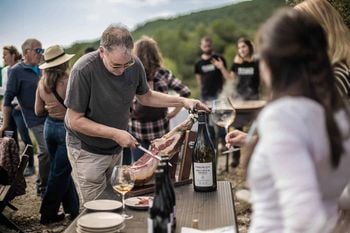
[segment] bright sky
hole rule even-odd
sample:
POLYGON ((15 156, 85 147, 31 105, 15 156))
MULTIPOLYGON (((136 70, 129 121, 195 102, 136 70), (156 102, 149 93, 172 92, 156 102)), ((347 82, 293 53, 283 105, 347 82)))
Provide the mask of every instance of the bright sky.
MULTIPOLYGON (((14 44, 21 53, 20 47, 26 38, 36 38, 40 40, 45 48, 53 44, 59 44, 64 46, 68 46, 77 41, 93 40, 98 39, 105 28, 112 23, 121 23, 127 26, 132 31, 136 25, 156 18, 174 16, 180 14, 184 14, 205 9, 214 8, 229 4, 235 3, 242 0, 0 0, 1 15, 0 26, 0 56, 2 57, 2 46, 14 44)), ((0 66, 3 63, 1 58, 0 66)))

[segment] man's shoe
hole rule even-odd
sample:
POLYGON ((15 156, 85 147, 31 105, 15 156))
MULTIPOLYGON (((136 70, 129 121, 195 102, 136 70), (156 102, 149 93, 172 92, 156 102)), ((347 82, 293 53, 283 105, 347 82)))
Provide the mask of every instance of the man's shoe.
POLYGON ((33 166, 27 166, 24 171, 23 175, 26 177, 27 177, 31 176, 35 174, 35 167, 33 166))
POLYGON ((53 216, 49 216, 51 217, 41 215, 40 223, 44 225, 50 224, 52 223, 59 222, 63 220, 64 220, 65 216, 65 214, 64 213, 60 213, 53 216))

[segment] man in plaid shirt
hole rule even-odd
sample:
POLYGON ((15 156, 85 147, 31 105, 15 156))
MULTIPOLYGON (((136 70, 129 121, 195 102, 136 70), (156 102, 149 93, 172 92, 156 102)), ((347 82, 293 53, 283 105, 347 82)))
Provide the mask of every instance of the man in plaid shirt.
MULTIPOLYGON (((161 67, 162 59, 156 41, 148 37, 144 37, 135 43, 135 47, 134 51, 135 55, 139 57, 145 68, 148 84, 150 88, 156 91, 164 93, 168 93, 169 90, 173 90, 183 97, 189 97, 191 93, 188 87, 181 83, 181 81, 174 76, 170 71, 161 67)), ((161 137, 169 131, 169 120, 175 116, 181 109, 181 107, 176 108, 172 111, 168 113, 168 108, 159 108, 149 107, 142 105, 135 100, 131 114, 131 119, 129 123, 129 131, 144 147, 148 148, 152 140, 161 137)), ((136 148, 132 150, 133 158, 136 160, 140 158, 144 153, 140 150, 136 148)))

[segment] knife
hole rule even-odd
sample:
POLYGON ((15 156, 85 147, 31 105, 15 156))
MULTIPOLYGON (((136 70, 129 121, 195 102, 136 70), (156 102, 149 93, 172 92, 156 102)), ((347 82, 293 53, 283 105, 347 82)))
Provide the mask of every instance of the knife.
MULTIPOLYGON (((154 158, 160 161, 161 161, 161 157, 153 154, 152 152, 142 146, 143 145, 138 144, 137 147, 139 149, 150 155, 154 158)), ((171 168, 172 166, 172 165, 169 161, 168 164, 171 168)))

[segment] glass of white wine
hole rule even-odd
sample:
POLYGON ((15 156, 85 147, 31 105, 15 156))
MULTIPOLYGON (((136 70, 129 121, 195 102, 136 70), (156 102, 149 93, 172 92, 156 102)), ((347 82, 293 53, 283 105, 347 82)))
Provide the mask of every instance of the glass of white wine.
POLYGON ((133 216, 126 213, 125 206, 125 194, 131 190, 134 186, 135 180, 135 176, 130 166, 124 165, 118 165, 113 168, 111 179, 111 184, 114 190, 122 195, 122 206, 123 204, 122 214, 121 214, 124 219, 129 219, 133 218, 133 216))
MULTIPOLYGON (((235 110, 231 101, 229 98, 221 98, 219 99, 213 100, 212 105, 212 110, 211 114, 213 122, 219 126, 225 128, 226 134, 229 132, 229 128, 233 123, 236 117, 236 110, 235 110)), ((236 150, 232 145, 227 151, 223 152, 223 154, 230 153, 236 150)))

